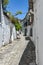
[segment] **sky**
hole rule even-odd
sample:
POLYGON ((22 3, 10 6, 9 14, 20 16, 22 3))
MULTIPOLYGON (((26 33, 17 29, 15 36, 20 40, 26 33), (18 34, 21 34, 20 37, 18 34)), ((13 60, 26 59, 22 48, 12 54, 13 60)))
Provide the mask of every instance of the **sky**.
POLYGON ((23 19, 28 11, 28 6, 29 8, 28 4, 28 0, 9 0, 9 4, 7 6, 7 11, 10 11, 14 16, 17 11, 22 11, 22 14, 20 15, 15 16, 19 18, 19 19, 23 19))

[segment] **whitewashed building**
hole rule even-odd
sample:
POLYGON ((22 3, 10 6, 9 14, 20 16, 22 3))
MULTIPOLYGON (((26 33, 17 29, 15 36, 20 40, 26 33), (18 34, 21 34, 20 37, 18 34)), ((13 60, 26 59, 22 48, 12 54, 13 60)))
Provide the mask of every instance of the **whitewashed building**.
POLYGON ((8 44, 10 40, 10 35, 11 33, 10 28, 11 25, 12 29, 12 33, 11 40, 12 42, 15 38, 16 40, 16 31, 15 26, 11 23, 10 18, 9 20, 7 16, 3 14, 3 11, 1 1, 0 3, 0 10, 1 8, 0 17, 0 46, 8 44))
POLYGON ((37 65, 43 65, 43 0, 33 0, 34 6, 34 17, 33 30, 33 39, 36 49, 36 61, 37 65))

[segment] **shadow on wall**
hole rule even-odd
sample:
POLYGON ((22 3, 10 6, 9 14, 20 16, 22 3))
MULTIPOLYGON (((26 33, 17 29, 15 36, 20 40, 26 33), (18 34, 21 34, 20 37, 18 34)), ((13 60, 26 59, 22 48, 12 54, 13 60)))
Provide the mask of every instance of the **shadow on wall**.
POLYGON ((35 52, 35 48, 34 43, 30 40, 23 54, 19 63, 19 65, 30 65, 30 63, 33 63, 31 65, 35 65, 36 63, 36 59, 35 52))

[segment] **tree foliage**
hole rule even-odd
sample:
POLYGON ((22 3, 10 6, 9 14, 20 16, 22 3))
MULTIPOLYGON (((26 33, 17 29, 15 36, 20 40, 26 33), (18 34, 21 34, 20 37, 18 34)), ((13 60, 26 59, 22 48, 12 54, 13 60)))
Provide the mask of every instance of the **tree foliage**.
POLYGON ((11 22, 15 25, 16 30, 20 30, 21 28, 21 24, 20 24, 18 19, 16 17, 15 19, 13 15, 11 16, 10 17, 11 22))
MULTIPOLYGON (((10 19, 13 24, 15 25, 16 29, 16 30, 20 30, 22 28, 20 22, 19 24, 19 20, 12 15, 10 15, 10 19)), ((16 15, 23 14, 21 13, 23 12, 19 11, 14 15, 16 15)), ((10 12, 10 14, 11 14, 11 13, 10 12)))
POLYGON ((2 6, 4 10, 5 10, 9 2, 9 0, 2 0, 2 6))
POLYGON ((10 0, 1 0, 3 1, 3 5, 7 5, 9 1, 10 0))
POLYGON ((16 30, 20 30, 21 29, 21 25, 18 20, 17 18, 15 21, 15 24, 16 30))
POLYGON ((19 11, 15 13, 15 17, 16 16, 20 14, 22 14, 22 11, 19 11))

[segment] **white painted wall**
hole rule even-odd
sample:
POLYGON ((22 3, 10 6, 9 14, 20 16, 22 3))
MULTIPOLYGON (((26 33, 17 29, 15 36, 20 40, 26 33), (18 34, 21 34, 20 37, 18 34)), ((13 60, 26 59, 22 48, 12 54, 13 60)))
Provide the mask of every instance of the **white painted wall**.
POLYGON ((29 26, 31 25, 27 26, 27 36, 30 36, 30 32, 31 26, 29 26))
MULTIPOLYGON (((2 44, 5 45, 3 44, 9 43, 10 35, 10 31, 9 20, 8 21, 7 16, 6 18, 3 14, 2 5, 1 8, 1 17, 2 29, 2 33, 3 37, 2 35, 3 40, 2 44)), ((0 29, 0 31, 1 31, 1 30, 0 29)))
POLYGON ((10 27, 9 23, 10 21, 6 18, 8 17, 4 16, 4 19, 5 23, 4 21, 5 25, 3 32, 4 30, 4 43, 9 43, 10 37, 10 27))
POLYGON ((12 41, 16 39, 17 39, 17 35, 15 27, 11 22, 12 27, 13 25, 12 31, 12 35, 11 39, 12 41))
POLYGON ((2 25, 0 23, 0 48, 3 44, 2 45, 3 40, 3 34, 2 29, 2 25))
POLYGON ((16 39, 17 37, 17 35, 16 30, 14 25, 12 33, 13 34, 13 38, 16 39))
POLYGON ((36 63, 39 65, 43 65, 43 0, 36 0, 34 3, 34 19, 33 32, 33 38, 36 48, 36 63))
POLYGON ((5 15, 4 18, 5 23, 4 21, 5 24, 3 32, 4 30, 4 44, 7 43, 9 43, 10 37, 10 23, 12 28, 12 33, 11 40, 14 41, 12 40, 16 39, 16 31, 15 27, 11 22, 5 15))
MULTIPOLYGON (((0 30, 0 46, 4 45, 9 43, 10 37, 10 23, 11 21, 3 14, 2 5, 1 6, 1 17, 0 30)), ((12 36, 11 40, 14 41, 12 40, 16 39, 16 31, 15 27, 11 22, 12 27, 13 25, 12 32, 12 36)))

